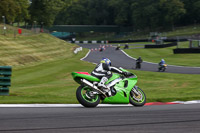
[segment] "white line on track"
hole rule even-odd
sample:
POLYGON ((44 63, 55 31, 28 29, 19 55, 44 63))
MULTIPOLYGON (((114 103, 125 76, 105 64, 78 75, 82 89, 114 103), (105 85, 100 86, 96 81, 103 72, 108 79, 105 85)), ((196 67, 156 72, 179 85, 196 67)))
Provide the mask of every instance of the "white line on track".
MULTIPOLYGON (((43 108, 50 107, 56 107, 54 108, 64 107, 73 108, 78 107, 76 108, 80 107, 84 107, 80 104, 0 104, 0 108, 5 107, 9 108, 10 107, 17 107, 21 108, 20 107, 24 108, 28 107, 27 108, 31 107, 29 108, 45 107, 43 108)), ((100 104, 96 107, 123 107, 132 106, 131 104, 100 104)), ((177 101, 171 102, 169 103, 185 104, 199 104, 200 102, 200 100, 195 100, 191 101, 177 101)))
POLYGON ((191 101, 174 101, 173 103, 186 104, 193 104, 200 103, 200 100, 193 100, 191 101))
POLYGON ((85 57, 84 57, 79 60, 83 60, 90 54, 91 50, 89 50, 87 54, 86 53, 85 57))
MULTIPOLYGON (((89 50, 85 57, 82 58, 80 60, 84 61, 85 58, 88 58, 86 57, 90 54, 91 50, 89 50)), ((90 63, 96 64, 97 66, 97 63, 91 62, 90 63)), ((89 62, 88 60, 87 62, 89 62)))
MULTIPOLYGON (((0 104, 0 108, 3 107, 23 107, 27 108, 25 107, 29 108, 28 107, 32 108, 43 107, 58 107, 56 108, 63 107, 68 107, 68 108, 72 107, 70 108, 74 107, 72 108, 77 107, 84 107, 80 104, 0 104)), ((98 107, 112 107, 127 106, 133 106, 129 104, 99 104, 98 107)))

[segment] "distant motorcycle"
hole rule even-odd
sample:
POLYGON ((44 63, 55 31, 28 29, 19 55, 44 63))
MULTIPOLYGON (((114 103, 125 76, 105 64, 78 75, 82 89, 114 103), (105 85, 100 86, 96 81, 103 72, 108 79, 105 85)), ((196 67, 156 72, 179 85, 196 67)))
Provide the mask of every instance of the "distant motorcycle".
POLYGON ((126 44, 124 47, 124 49, 129 49, 129 46, 126 44))
POLYGON ((159 65, 158 69, 159 73, 160 71, 164 72, 167 68, 167 64, 162 64, 164 65, 159 65))
POLYGON ((137 61, 136 64, 135 70, 136 69, 141 69, 141 62, 137 61))
POLYGON ((141 57, 139 57, 136 61, 136 65, 135 69, 141 69, 141 64, 143 61, 141 57))
POLYGON ((120 48, 120 46, 117 46, 115 50, 119 50, 120 48))
POLYGON ((105 49, 102 47, 98 50, 101 52, 105 49))

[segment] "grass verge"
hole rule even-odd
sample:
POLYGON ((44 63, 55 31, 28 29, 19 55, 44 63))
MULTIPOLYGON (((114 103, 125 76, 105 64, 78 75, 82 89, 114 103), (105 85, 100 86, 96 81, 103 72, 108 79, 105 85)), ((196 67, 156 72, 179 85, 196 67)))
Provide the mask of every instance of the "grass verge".
MULTIPOLYGON (((138 58, 140 55, 144 61, 152 62, 157 63, 159 63, 161 59, 165 59, 166 63, 170 65, 187 66, 200 67, 200 54, 173 54, 173 49, 177 48, 176 47, 177 46, 172 47, 164 48, 144 49, 128 49, 124 50, 126 53, 135 58, 138 58)), ((190 45, 189 44, 188 40, 187 42, 181 42, 180 46, 190 45)))
POLYGON ((163 73, 156 72, 138 71, 134 70, 131 72, 134 72, 138 77, 138 86, 142 88, 146 94, 147 98, 147 102, 165 102, 181 100, 182 101, 192 100, 196 100, 200 99, 200 83, 199 81, 200 75, 179 74, 163 73))
MULTIPOLYGON (((1 49, 0 53, 2 57, 1 62, 2 65, 13 65, 12 85, 10 88, 10 96, 0 96, 0 103, 8 103, 6 104, 15 103, 17 104, 22 103, 78 103, 75 95, 76 89, 79 85, 71 78, 71 72, 76 71, 85 71, 90 72, 94 69, 95 65, 79 60, 89 51, 85 49, 74 56, 73 52, 72 52, 76 45, 69 44, 46 34, 40 34, 27 37, 20 36, 18 39, 11 38, 4 36, 0 36, 1 49), (28 55, 32 58, 21 58, 28 55), (37 54, 38 58, 34 58, 37 54)), ((200 99, 200 75, 177 74, 161 73, 130 70, 138 76, 138 86, 142 88, 146 94, 147 98, 147 102, 159 101, 163 102, 179 100, 195 100, 200 99)), ((172 48, 167 48, 165 49, 158 49, 154 51, 142 49, 137 49, 136 51, 128 50, 126 52, 131 55, 129 52, 133 52, 133 55, 137 57, 142 54, 146 56, 142 56, 144 60, 149 59, 148 56, 152 56, 153 61, 159 61, 164 51, 165 57, 172 48)), ((174 63, 180 60, 183 62, 189 62, 186 57, 174 58, 174 63)), ((169 62, 167 58, 167 62, 169 62)))
POLYGON ((94 67, 92 64, 78 60, 86 54, 87 50, 82 51, 84 52, 80 52, 76 55, 70 58, 63 58, 51 61, 33 66, 24 67, 22 68, 18 68, 13 70, 12 82, 12 86, 10 89, 10 96, 0 96, 0 103, 77 103, 75 96, 75 92, 78 85, 73 80, 71 76, 71 72, 76 71, 88 71, 94 67))
MULTIPOLYGON (((0 96, 0 103, 78 103, 75 96, 76 88, 80 85, 73 81, 71 76, 71 72, 76 71, 84 71, 91 72, 95 66, 93 64, 78 60, 82 57, 88 52, 85 50, 71 58, 65 59, 61 59, 37 65, 38 66, 31 66, 19 69, 14 69, 13 74, 12 82, 12 86, 10 89, 10 96, 0 96)), ((200 80, 200 75, 178 74, 173 74, 152 72, 129 70, 138 76, 138 86, 143 89, 146 94, 147 98, 147 102, 164 102, 180 100, 186 101, 187 100, 195 100, 200 99, 200 85, 199 78, 200 80)))

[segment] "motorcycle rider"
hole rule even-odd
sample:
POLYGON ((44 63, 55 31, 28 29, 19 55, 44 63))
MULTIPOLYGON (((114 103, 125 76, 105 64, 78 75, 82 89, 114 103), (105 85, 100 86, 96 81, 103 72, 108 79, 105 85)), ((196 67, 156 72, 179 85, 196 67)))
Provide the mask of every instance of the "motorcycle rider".
POLYGON ((165 64, 166 64, 164 59, 160 59, 162 60, 159 62, 159 70, 161 70, 161 69, 164 65, 165 64))
POLYGON ((111 66, 111 61, 107 58, 103 58, 100 62, 95 68, 92 72, 91 75, 100 79, 102 80, 98 83, 98 87, 102 89, 103 91, 107 92, 110 97, 111 95, 111 91, 109 87, 104 84, 108 81, 108 79, 112 77, 112 72, 113 72, 125 75, 126 76, 130 75, 129 74, 128 72, 124 72, 119 69, 115 67, 111 66))
POLYGON ((139 57, 136 61, 136 69, 140 69, 141 68, 141 64, 143 61, 141 57, 139 57))
POLYGON ((161 59, 160 63, 159 61, 159 66, 161 66, 161 67, 165 64, 166 64, 164 59, 161 59))

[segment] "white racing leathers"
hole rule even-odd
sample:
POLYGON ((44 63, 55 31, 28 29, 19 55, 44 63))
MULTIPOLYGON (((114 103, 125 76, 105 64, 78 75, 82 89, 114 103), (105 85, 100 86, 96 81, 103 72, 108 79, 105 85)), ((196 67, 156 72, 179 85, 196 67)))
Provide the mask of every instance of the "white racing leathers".
POLYGON ((124 72, 119 69, 115 67, 111 66, 108 65, 104 63, 99 63, 101 64, 98 64, 92 72, 91 75, 96 77, 102 80, 100 82, 98 85, 100 87, 107 88, 105 85, 105 81, 106 83, 111 76, 112 78, 112 72, 118 73, 120 74, 124 74, 122 73, 124 72))

